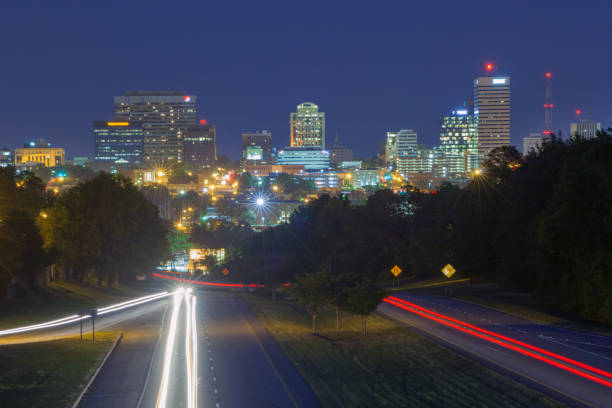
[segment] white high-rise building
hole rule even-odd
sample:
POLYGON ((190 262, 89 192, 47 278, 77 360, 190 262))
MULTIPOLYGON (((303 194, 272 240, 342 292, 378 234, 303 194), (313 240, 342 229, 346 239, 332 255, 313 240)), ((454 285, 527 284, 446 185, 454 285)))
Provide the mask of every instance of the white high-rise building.
POLYGON ((510 145, 510 115, 511 111, 510 98, 510 77, 479 77, 474 80, 474 113, 477 123, 479 163, 482 163, 490 150, 497 147, 506 146, 510 145))
POLYGON ((528 137, 523 137, 523 155, 527 156, 531 151, 537 152, 539 147, 541 147, 544 140, 544 137, 539 133, 530 133, 528 137))
POLYGON ((325 147, 325 112, 319 112, 317 104, 309 102, 305 102, 297 105, 297 112, 290 113, 290 141, 291 147, 318 147, 322 149, 325 147))
POLYGON ((577 134, 586 138, 594 138, 597 134, 598 131, 601 131, 602 127, 600 122, 595 122, 591 120, 582 120, 570 124, 570 137, 577 134))
POLYGON ((417 132, 412 129, 403 129, 397 132, 387 132, 387 137, 385 145, 385 160, 389 163, 393 163, 397 157, 413 157, 417 155, 418 146, 417 137, 417 132))

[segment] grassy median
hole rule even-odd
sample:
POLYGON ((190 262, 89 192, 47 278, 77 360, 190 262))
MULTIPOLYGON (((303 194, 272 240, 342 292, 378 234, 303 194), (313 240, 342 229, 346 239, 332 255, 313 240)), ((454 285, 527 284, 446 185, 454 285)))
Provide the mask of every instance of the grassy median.
POLYGON ((248 295, 247 300, 252 308, 314 390, 323 407, 464 407, 559 407, 563 405, 504 376, 498 374, 431 341, 409 329, 377 316, 368 317, 368 335, 364 339, 360 334, 361 323, 359 317, 343 316, 343 333, 337 336, 334 310, 325 310, 319 320, 320 336, 310 334, 310 318, 297 303, 286 301, 268 301, 248 295))
POLYGON ((85 286, 66 282, 52 282, 39 291, 34 292, 29 295, 15 299, 0 301, 0 330, 36 323, 78 313, 79 310, 112 304, 143 295, 149 291, 146 285, 130 287, 125 286, 108 288, 108 287, 85 286))
POLYGON ((84 341, 80 341, 78 337, 46 342, 0 346, 0 407, 25 408, 43 407, 48 408, 71 406, 113 343, 117 339, 118 333, 112 332, 98 332, 95 343, 91 343, 91 335, 86 336, 84 341))

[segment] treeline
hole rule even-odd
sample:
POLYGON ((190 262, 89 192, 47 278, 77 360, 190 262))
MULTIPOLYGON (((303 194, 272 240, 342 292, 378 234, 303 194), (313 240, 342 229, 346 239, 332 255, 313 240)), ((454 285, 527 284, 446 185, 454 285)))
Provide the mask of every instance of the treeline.
POLYGON ((126 179, 120 176, 102 173, 60 194, 46 191, 40 179, 31 173, 17 174, 13 167, 0 168, 0 298, 4 297, 8 287, 30 289, 48 280, 62 278, 76 281, 110 285, 116 283, 133 279, 139 274, 145 274, 168 258, 167 228, 160 219, 157 208, 147 200, 141 192, 126 179))
POLYGON ((408 194, 399 195, 386 190, 377 191, 363 206, 351 205, 346 199, 323 196, 296 211, 289 222, 235 243, 234 256, 226 265, 234 278, 251 282, 259 281, 274 286, 306 274, 325 271, 333 276, 344 276, 356 280, 366 279, 381 282, 391 279, 390 268, 397 263, 407 276, 439 276, 442 266, 450 262, 461 275, 479 280, 500 282, 510 288, 530 291, 544 304, 596 321, 612 323, 612 223, 612 136, 603 131, 596 139, 576 137, 566 142, 554 137, 538 151, 524 157, 513 147, 500 148, 491 152, 484 164, 483 171, 462 188, 446 183, 434 194, 424 194, 408 185, 408 194))

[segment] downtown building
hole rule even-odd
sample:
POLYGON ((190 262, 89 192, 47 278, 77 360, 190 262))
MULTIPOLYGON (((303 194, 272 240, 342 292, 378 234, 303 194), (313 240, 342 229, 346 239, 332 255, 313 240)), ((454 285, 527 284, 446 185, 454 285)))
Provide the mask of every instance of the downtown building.
POLYGON ((183 144, 183 149, 184 161, 192 170, 200 170, 214 167, 217 158, 216 151, 216 129, 214 125, 208 124, 202 119, 200 124, 187 127, 184 135, 183 144))
POLYGON ((242 161, 249 165, 256 164, 264 164, 272 162, 272 135, 270 131, 266 130, 263 130, 259 132, 246 132, 242 134, 242 161))
POLYGON ((474 108, 471 101, 466 101, 465 106, 452 111, 450 115, 441 117, 440 134, 440 152, 448 174, 458 175, 465 174, 478 167, 478 136, 477 123, 474 114, 474 108))
POLYGON ((390 164, 396 164, 398 157, 413 157, 417 154, 418 146, 418 137, 417 132, 411 129, 403 129, 396 132, 387 132, 386 136, 385 151, 385 160, 390 164))
POLYGON ((317 147, 322 150, 325 146, 325 112, 320 112, 316 104, 309 102, 305 102, 297 105, 297 111, 290 114, 290 147, 317 147))
POLYGON ((121 121, 141 124, 143 132, 143 161, 154 162, 176 161, 182 162, 184 158, 183 146, 185 133, 188 127, 196 125, 196 101, 197 97, 182 91, 135 91, 127 93, 123 96, 114 96, 114 107, 115 121, 121 121))
POLYGON ((143 134, 142 123, 124 121, 120 122, 114 121, 93 121, 94 145, 94 161, 103 161, 117 163, 141 163, 143 158, 143 134))
POLYGON ((523 155, 526 156, 533 152, 537 153, 544 142, 547 138, 540 133, 534 132, 535 133, 530 133, 528 137, 523 137, 523 155))
POLYGON ((53 147, 43 139, 40 139, 36 142, 32 142, 24 145, 24 147, 15 149, 14 154, 14 162, 16 167, 30 167, 38 165, 42 165, 45 167, 53 167, 65 164, 65 149, 61 148, 53 147))
POLYGON ((590 120, 580 120, 574 123, 570 123, 570 137, 574 137, 578 135, 588 139, 594 138, 597 136, 597 132, 602 130, 601 123, 590 120))
POLYGON ((510 77, 479 77, 474 80, 474 115, 477 127, 478 141, 478 160, 481 165, 489 152, 495 148, 510 145, 510 115, 511 111, 510 98, 510 77))

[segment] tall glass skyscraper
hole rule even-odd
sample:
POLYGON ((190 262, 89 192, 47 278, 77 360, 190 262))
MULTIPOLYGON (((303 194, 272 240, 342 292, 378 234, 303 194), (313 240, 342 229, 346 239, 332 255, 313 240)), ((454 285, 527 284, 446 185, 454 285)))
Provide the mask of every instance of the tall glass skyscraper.
POLYGON ((474 108, 472 102, 468 101, 465 106, 452 111, 450 115, 441 117, 440 140, 440 151, 449 167, 447 171, 451 174, 458 174, 467 173, 478 167, 478 134, 477 123, 474 113, 474 108))
POLYGON ((125 96, 116 96, 114 102, 115 120, 133 122, 142 124, 144 143, 144 160, 157 162, 171 160, 183 161, 183 140, 186 129, 190 126, 196 126, 196 96, 188 94, 182 91, 137 91, 133 92, 127 92, 125 96))
POLYGON ((114 121, 110 122, 104 121, 93 121, 94 143, 94 160, 99 161, 108 161, 118 163, 141 163, 143 154, 143 133, 142 124, 125 121, 114 121))
POLYGON ((474 114, 477 124, 479 149, 478 147, 479 162, 482 163, 491 149, 502 146, 508 146, 510 142, 510 77, 479 77, 474 80, 474 114))
POLYGON ((291 147, 320 147, 322 150, 325 146, 325 116, 324 112, 319 112, 317 104, 309 102, 305 102, 297 105, 297 112, 290 113, 290 125, 291 147))

